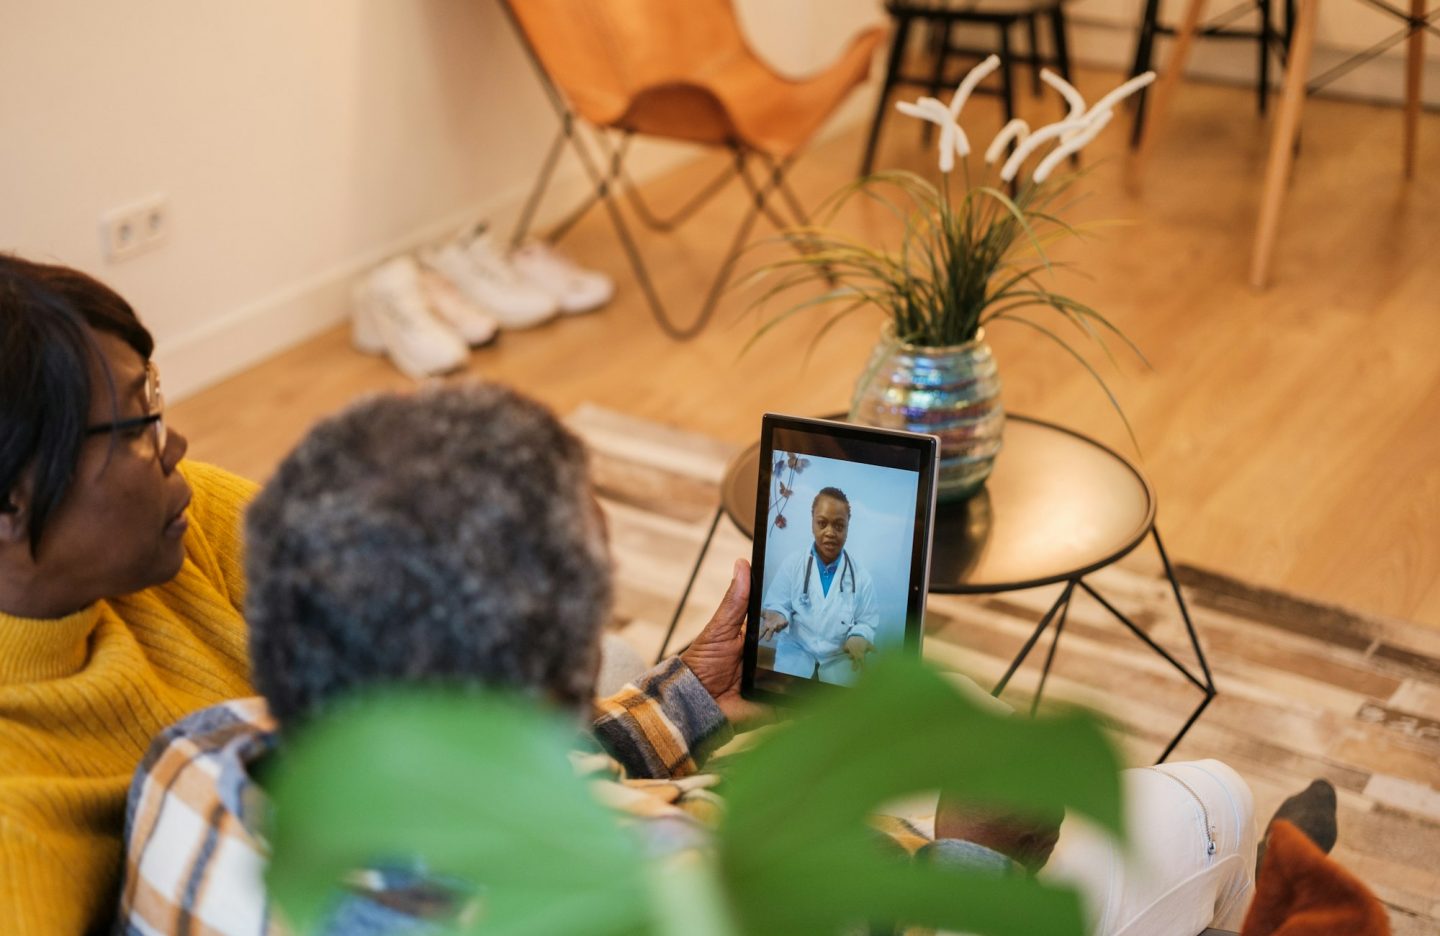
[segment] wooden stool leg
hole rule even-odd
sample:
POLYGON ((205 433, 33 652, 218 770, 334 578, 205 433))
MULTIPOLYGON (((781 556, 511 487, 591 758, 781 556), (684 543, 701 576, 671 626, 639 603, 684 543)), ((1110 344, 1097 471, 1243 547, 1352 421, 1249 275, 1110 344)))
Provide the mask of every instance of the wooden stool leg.
POLYGON ((1181 23, 1176 34, 1176 40, 1162 72, 1151 90, 1150 112, 1142 128, 1134 156, 1130 176, 1132 180, 1138 181, 1148 153, 1176 89, 1182 78, 1199 25, 1207 5, 1207 0, 1188 0, 1181 23))
MULTIPOLYGON (((1425 28, 1413 26, 1409 39, 1407 57, 1404 151, 1404 173, 1406 178, 1413 178, 1419 118, 1421 110, 1421 96, 1424 61, 1425 28)), ((1426 0, 1411 0, 1410 10, 1412 18, 1421 19, 1426 16, 1426 0)))
POLYGON ((1283 91, 1269 153, 1251 269, 1250 282, 1256 289, 1263 289, 1267 284, 1274 245, 1278 231, 1279 217, 1293 159, 1293 148, 1298 133, 1318 15, 1318 0, 1301 0, 1288 59, 1283 91))

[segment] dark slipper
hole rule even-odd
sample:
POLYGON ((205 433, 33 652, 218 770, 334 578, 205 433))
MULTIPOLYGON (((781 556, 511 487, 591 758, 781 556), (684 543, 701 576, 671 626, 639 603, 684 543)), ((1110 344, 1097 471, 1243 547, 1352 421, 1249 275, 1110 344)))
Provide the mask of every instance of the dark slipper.
MULTIPOLYGON (((1327 854, 1332 850, 1337 838, 1337 800, 1335 788, 1328 780, 1316 779, 1305 790, 1289 797, 1283 802, 1270 821, 1282 819, 1293 824, 1327 854)), ((1268 838, 1269 824, 1267 824, 1266 833, 1257 850, 1256 871, 1257 878, 1261 867, 1268 838)))

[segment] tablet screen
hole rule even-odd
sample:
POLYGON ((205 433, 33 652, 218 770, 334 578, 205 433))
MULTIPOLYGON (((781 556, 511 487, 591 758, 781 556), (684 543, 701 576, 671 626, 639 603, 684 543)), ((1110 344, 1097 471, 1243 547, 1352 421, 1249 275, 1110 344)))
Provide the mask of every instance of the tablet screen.
POLYGON ((750 620, 747 634, 746 687, 764 694, 785 694, 808 684, 850 685, 877 656, 907 648, 918 652, 926 586, 934 484, 935 442, 934 437, 869 429, 819 421, 767 416, 762 438, 750 620))

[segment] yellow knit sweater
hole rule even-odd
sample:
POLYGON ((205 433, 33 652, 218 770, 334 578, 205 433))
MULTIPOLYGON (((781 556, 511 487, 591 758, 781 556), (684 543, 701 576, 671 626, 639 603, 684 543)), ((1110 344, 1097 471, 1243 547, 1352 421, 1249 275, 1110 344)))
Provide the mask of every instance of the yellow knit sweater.
POLYGON ((50 620, 21 619, 0 613, 0 934, 69 934, 102 924, 113 914, 121 869, 121 836, 127 787, 154 734, 183 716, 219 700, 251 694, 243 608, 242 513, 256 486, 212 466, 186 462, 180 469, 193 488, 185 562, 177 577, 165 585, 97 604, 65 618, 50 620))

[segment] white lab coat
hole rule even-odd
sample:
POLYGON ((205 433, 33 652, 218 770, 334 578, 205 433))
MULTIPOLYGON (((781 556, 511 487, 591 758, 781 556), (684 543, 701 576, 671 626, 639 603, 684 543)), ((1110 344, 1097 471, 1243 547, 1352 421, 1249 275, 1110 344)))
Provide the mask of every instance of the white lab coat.
POLYGON ((875 646, 879 619, 872 578, 844 549, 827 595, 820 579, 818 557, 811 562, 808 593, 805 586, 807 560, 812 560, 812 548, 797 552, 783 562, 766 588, 761 610, 773 611, 785 617, 790 625, 775 638, 775 670, 808 679, 814 675, 818 665, 820 678, 825 682, 847 684, 853 682, 857 675, 843 647, 849 636, 859 636, 875 646))

